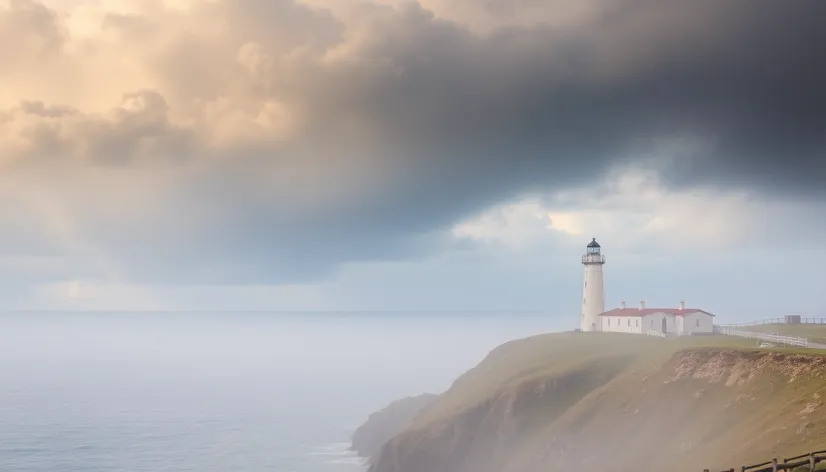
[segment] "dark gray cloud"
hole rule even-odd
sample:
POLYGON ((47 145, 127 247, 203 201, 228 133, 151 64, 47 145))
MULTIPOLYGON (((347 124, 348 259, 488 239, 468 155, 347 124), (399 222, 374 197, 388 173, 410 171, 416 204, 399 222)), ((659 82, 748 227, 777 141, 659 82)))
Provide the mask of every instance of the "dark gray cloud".
MULTIPOLYGON (((593 22, 570 32, 532 28, 511 28, 487 38, 477 38, 457 25, 433 19, 416 7, 388 16, 370 46, 361 50, 365 64, 388 59, 403 73, 351 81, 337 89, 348 96, 346 110, 366 121, 376 134, 394 145, 401 159, 408 160, 418 186, 427 181, 457 197, 476 187, 482 195, 521 186, 559 184, 590 178, 629 153, 645 149, 646 142, 667 138, 694 138, 704 141, 702 149, 663 169, 677 183, 753 184, 777 192, 819 189, 824 179, 826 96, 820 84, 826 79, 824 15, 826 6, 816 2, 734 1, 723 6, 711 1, 690 2, 633 0, 615 3, 593 22)), ((348 79, 337 70, 318 86, 327 89, 333 80, 348 79)), ((304 96, 325 97, 316 89, 304 96)))
POLYGON ((446 227, 465 215, 520 192, 589 184, 621 161, 650 157, 671 185, 736 187, 782 195, 802 193, 820 199, 826 178, 826 97, 820 84, 826 79, 823 45, 826 41, 826 5, 815 2, 738 1, 726 3, 635 0, 615 3, 589 25, 565 32, 537 27, 513 27, 482 39, 459 25, 436 19, 415 5, 382 15, 370 42, 360 50, 359 63, 345 63, 336 68, 309 68, 302 93, 317 122, 305 139, 324 141, 348 117, 358 117, 377 139, 369 149, 405 171, 391 189, 343 213, 343 225, 325 225, 323 219, 309 227, 329 233, 351 250, 367 235, 383 239, 446 227), (699 141, 701 145, 677 152, 673 160, 659 143, 664 139, 699 141), (387 72, 368 74, 374 64, 394 64, 387 72))
MULTIPOLYGON (((276 98, 296 107, 309 125, 288 140, 268 145, 222 149, 227 164, 217 172, 193 175, 165 193, 152 214, 132 214, 128 209, 86 214, 82 234, 137 281, 282 282, 312 280, 349 261, 423 256, 447 244, 442 232, 458 220, 496 202, 528 192, 588 185, 619 164, 636 161, 659 169, 672 187, 732 186, 785 196, 822 199, 826 170, 826 3, 815 1, 733 0, 723 4, 710 0, 605 0, 595 14, 566 28, 514 25, 483 36, 456 22, 438 18, 414 2, 395 9, 364 6, 354 12, 361 37, 342 60, 320 60, 347 37, 344 26, 327 13, 296 6, 293 2, 258 2, 247 0, 219 13, 242 34, 230 49, 252 41, 291 59, 262 72, 268 86, 256 91, 261 100, 276 98), (276 18, 285 28, 271 28, 266 21, 276 18)), ((94 118, 85 124, 86 151, 123 164, 159 151, 172 155, 209 153, 195 143, 194 131, 169 124, 167 101, 155 91, 138 95, 145 107, 123 111, 106 123, 94 118)), ((159 56, 154 64, 173 69, 202 69, 209 56, 189 37, 176 41, 171 53, 159 56)), ((206 96, 220 94, 223 75, 190 82, 166 79, 174 92, 191 88, 206 96)), ((47 116, 70 111, 29 102, 27 112, 47 116)), ((54 139, 42 141, 58 147, 55 128, 47 128, 54 139)), ((215 63, 231 62, 216 50, 215 63)))

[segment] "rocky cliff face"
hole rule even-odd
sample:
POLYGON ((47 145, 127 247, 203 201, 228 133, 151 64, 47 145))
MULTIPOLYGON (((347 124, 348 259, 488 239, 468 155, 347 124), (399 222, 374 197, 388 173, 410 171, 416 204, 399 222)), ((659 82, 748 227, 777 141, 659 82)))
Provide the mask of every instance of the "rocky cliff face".
POLYGON ((437 396, 432 394, 423 394, 417 396, 405 398, 393 402, 381 410, 370 415, 367 421, 356 430, 352 437, 352 449, 363 457, 370 458, 371 462, 375 460, 383 445, 407 427, 416 416, 431 404, 437 396))
MULTIPOLYGON (((563 351, 543 359, 553 367, 538 370, 518 343, 488 359, 438 399, 404 431, 385 444, 370 472, 521 472, 577 470, 639 471, 724 469, 769 458, 822 449, 826 444, 826 415, 821 400, 826 397, 826 356, 726 347, 681 345, 689 341, 659 340, 656 344, 628 335, 609 349, 593 346, 594 356, 566 360, 563 351), (518 360, 507 376, 505 359, 518 360), (485 371, 497 374, 499 382, 486 378, 485 371), (519 365, 532 365, 526 373, 519 365)), ((543 358, 554 349, 532 350, 543 358)), ((552 343, 556 340, 550 335, 545 341, 552 343)))

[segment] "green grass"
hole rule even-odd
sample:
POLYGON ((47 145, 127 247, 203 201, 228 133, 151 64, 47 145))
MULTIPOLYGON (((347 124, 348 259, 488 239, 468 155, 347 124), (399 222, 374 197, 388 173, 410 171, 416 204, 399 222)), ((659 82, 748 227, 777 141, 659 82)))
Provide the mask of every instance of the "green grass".
POLYGON ((740 329, 744 330, 772 334, 776 334, 792 336, 806 337, 810 342, 826 344, 826 324, 778 324, 774 325, 763 325, 744 327, 740 329))
MULTIPOLYGON (((826 463, 823 462, 819 463, 815 466, 814 472, 822 471, 826 471, 826 463)), ((802 466, 802 467, 795 469, 794 468, 794 472, 813 472, 810 468, 809 466, 802 466)))

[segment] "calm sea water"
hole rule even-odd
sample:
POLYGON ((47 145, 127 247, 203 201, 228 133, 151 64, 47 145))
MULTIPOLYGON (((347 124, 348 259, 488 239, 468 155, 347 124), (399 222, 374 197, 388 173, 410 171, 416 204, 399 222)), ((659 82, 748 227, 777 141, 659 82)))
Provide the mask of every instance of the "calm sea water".
POLYGON ((373 411, 401 396, 446 390, 454 378, 477 363, 491 349, 504 341, 558 328, 548 316, 518 314, 180 314, 0 314, 0 472, 189 471, 364 472, 361 460, 348 451, 350 433, 373 411))

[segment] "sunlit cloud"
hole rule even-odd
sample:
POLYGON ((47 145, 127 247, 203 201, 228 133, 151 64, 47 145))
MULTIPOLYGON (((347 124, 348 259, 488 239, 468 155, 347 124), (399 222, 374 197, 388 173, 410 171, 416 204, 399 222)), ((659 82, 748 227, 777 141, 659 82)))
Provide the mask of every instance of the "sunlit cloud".
MULTIPOLYGON (((822 191, 823 111, 817 47, 798 49, 795 44, 819 44, 823 30, 804 2, 734 1, 722 8, 710 0, 685 5, 649 0, 541 2, 279 0, 8 0, 0 2, 0 204, 1 278, 17 296, 71 301, 102 299, 132 286, 137 294, 197 287, 312 287, 304 295, 309 307, 335 304, 316 292, 351 266, 429 261, 467 250, 484 260, 492 254, 548 254, 552 247, 566 251, 591 237, 608 238, 615 248, 696 251, 763 245, 774 250, 820 228, 822 191), (795 25, 794 40, 779 38, 764 18, 795 25), (732 88, 730 64, 738 64, 737 77, 750 77, 748 84, 732 88), (759 44, 768 37, 776 47, 758 52, 744 45, 759 44), (776 70, 783 70, 790 83, 777 80, 776 70), (808 114, 788 104, 807 103, 808 114), (92 285, 71 290, 76 279, 92 285)), ((175 305, 174 295, 162 295, 158 303, 175 305)), ((122 301, 143 306, 137 297, 123 295, 122 301)))

